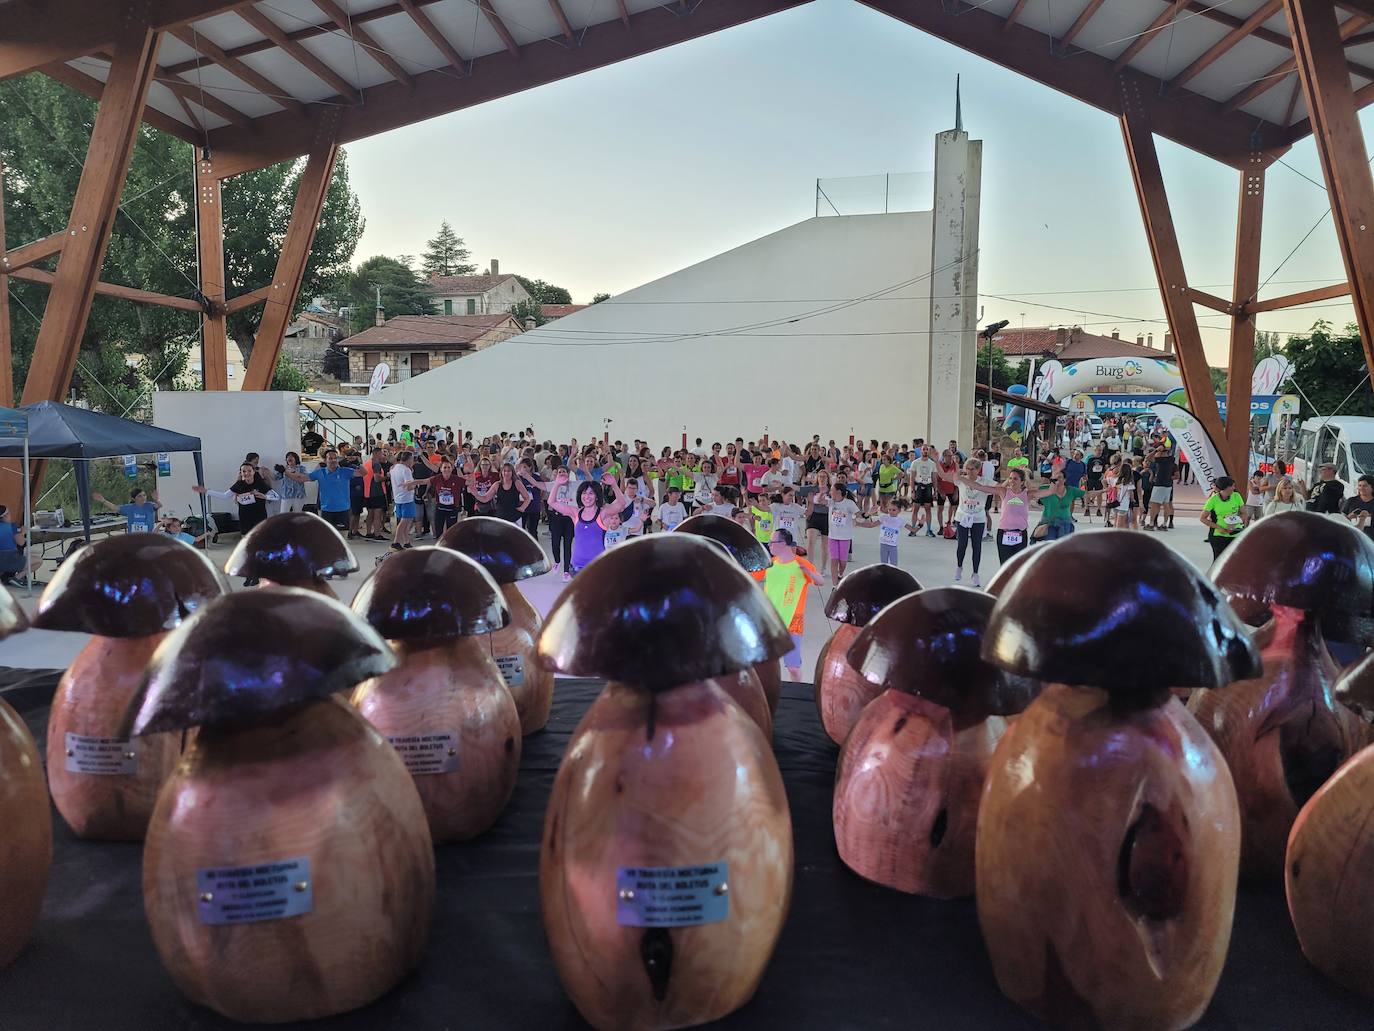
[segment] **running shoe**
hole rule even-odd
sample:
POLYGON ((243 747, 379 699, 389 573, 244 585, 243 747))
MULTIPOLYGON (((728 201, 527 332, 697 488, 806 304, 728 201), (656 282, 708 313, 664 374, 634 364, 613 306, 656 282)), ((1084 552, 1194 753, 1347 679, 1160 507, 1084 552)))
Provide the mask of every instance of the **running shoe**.
POLYGON ((570 572, 566 571, 562 573, 562 581, 566 583, 571 581, 572 577, 570 572))
POLYGON ((971 587, 978 588, 982 586, 980 581, 979 574, 973 573, 971 580, 971 587))
POLYGON ((955 583, 961 582, 962 578, 962 568, 957 568, 953 579, 955 583))

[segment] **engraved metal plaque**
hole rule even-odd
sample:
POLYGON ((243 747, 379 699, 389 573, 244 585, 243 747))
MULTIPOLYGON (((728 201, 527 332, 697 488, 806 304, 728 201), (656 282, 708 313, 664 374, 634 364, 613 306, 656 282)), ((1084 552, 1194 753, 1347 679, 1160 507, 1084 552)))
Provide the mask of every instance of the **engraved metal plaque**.
POLYGON ((197 908, 201 923, 215 925, 259 922, 287 918, 309 913, 313 910, 313 885, 308 857, 295 858, 246 866, 203 869, 197 871, 197 908))
POLYGON ((458 735, 452 732, 435 732, 391 737, 387 738, 401 757, 412 776, 450 773, 459 769, 459 758, 457 749, 458 735))
POLYGON ((82 735, 69 732, 64 734, 65 754, 65 768, 67 772, 95 775, 134 775, 138 773, 137 744, 128 740, 82 735))
POLYGON ((495 656, 495 660, 508 687, 515 687, 522 686, 524 681, 524 666, 523 655, 501 655, 495 656))
POLYGON ((619 925, 639 927, 679 927, 721 922, 729 917, 728 863, 722 862, 672 868, 617 867, 616 919, 619 925))

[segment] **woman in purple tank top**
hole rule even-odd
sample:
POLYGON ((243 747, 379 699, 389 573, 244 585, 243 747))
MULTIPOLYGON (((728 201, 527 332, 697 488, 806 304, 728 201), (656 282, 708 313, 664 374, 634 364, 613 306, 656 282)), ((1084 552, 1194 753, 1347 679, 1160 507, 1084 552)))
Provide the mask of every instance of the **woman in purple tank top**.
MULTIPOLYGON (((571 571, 574 575, 604 551, 604 530, 600 524, 600 515, 621 511, 631 503, 631 499, 625 496, 618 487, 614 476, 608 473, 602 477, 602 484, 587 482, 578 484, 574 503, 568 503, 551 499, 548 503, 549 510, 559 512, 574 520, 571 571), (603 487, 611 493, 613 500, 603 501, 603 487)), ((559 486, 566 484, 568 477, 567 469, 559 469, 554 482, 559 486)))

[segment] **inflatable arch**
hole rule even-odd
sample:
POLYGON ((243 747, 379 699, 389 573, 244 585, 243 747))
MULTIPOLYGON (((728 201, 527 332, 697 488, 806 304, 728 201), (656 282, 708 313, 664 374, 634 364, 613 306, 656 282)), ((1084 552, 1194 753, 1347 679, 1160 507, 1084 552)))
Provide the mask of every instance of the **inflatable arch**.
POLYGON ((1113 357, 1084 360, 1066 364, 1053 360, 1046 361, 1039 371, 1034 392, 1038 399, 1059 402, 1073 394, 1092 391, 1105 387, 1118 388, 1132 386, 1144 387, 1165 394, 1183 387, 1178 364, 1162 359, 1131 357, 1113 357))

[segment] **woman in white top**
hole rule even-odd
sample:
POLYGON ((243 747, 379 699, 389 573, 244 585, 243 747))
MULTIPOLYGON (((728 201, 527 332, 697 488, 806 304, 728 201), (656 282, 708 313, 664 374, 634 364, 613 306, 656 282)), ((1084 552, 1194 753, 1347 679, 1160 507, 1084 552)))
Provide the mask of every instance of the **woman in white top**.
POLYGON ((860 512, 858 504, 854 501, 841 483, 837 482, 832 487, 829 508, 829 542, 830 574, 832 587, 838 586, 839 581, 843 578, 850 556, 853 538, 854 523, 860 512))
POLYGON ((983 539, 987 520, 986 506, 991 493, 999 489, 996 483, 981 478, 982 462, 976 458, 969 458, 958 473, 951 475, 938 465, 935 472, 942 480, 958 484, 963 489, 959 494, 955 515, 956 529, 956 569, 954 580, 958 584, 962 579, 964 559, 971 543, 972 547, 972 586, 981 587, 979 572, 983 539))
POLYGON ((1305 510, 1304 494, 1292 479, 1286 476, 1278 480, 1274 498, 1264 505, 1263 515, 1268 516, 1282 512, 1305 510))

